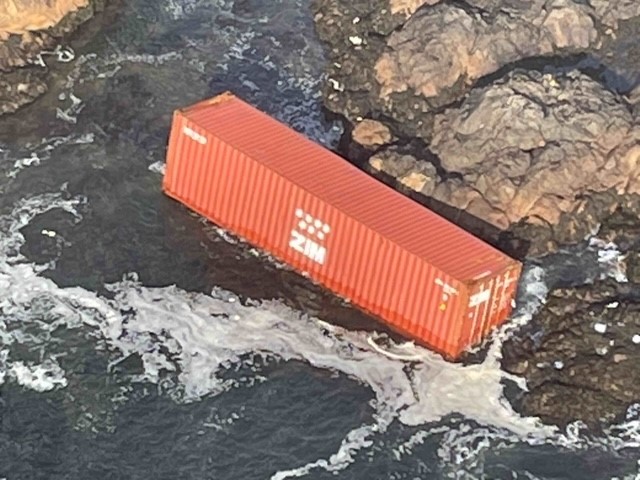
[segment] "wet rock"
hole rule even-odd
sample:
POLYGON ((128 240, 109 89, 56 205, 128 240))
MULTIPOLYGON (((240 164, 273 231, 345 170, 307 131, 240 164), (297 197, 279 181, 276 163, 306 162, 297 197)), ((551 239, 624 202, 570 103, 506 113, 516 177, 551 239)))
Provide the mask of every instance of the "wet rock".
POLYGON ((570 289, 560 289, 553 292, 544 308, 524 330, 505 343, 503 350, 503 369, 526 377, 529 390, 517 399, 517 406, 525 414, 541 416, 546 422, 564 425, 573 421, 580 420, 597 429, 622 417, 629 406, 640 399, 640 372, 637 368, 640 357, 640 348, 633 343, 633 336, 640 328, 640 299, 629 293, 640 289, 638 284, 623 286, 611 282, 598 282, 593 285, 570 289), (606 329, 593 327, 606 324, 606 329), (563 368, 555 367, 560 361, 563 368))
POLYGON ((435 0, 377 0, 352 2, 345 0, 316 0, 314 4, 318 34, 330 47, 331 64, 325 96, 327 107, 354 122, 355 118, 381 114, 388 117, 400 136, 420 136, 429 140, 431 113, 461 99, 478 79, 497 72, 504 67, 527 59, 570 54, 593 50, 601 45, 603 36, 614 34, 620 21, 640 15, 640 3, 606 1, 584 2, 576 0, 468 0, 464 2, 439 2, 435 0), (356 37, 362 40, 356 46, 348 40, 356 37))
POLYGON ((4 12, 0 19, 0 72, 3 72, 0 81, 0 115, 13 112, 22 106, 31 102, 46 91, 45 75, 47 67, 42 55, 48 54, 64 59, 69 53, 60 50, 60 42, 64 37, 93 16, 96 11, 101 11, 104 7, 105 0, 0 0, 0 12, 4 12))
POLYGON ((0 115, 15 112, 21 107, 32 102, 41 95, 47 91, 44 72, 20 69, 16 71, 0 75, 0 115))
MULTIPOLYGON (((576 225, 570 226, 570 218, 580 218, 583 225, 595 228, 611 206, 596 208, 591 221, 586 220, 585 198, 596 192, 611 192, 617 195, 640 194, 640 130, 631 106, 625 99, 609 91, 586 75, 576 72, 560 76, 547 75, 537 72, 516 71, 488 86, 473 90, 460 106, 448 109, 435 116, 433 137, 430 148, 438 157, 442 167, 450 176, 440 180, 431 194, 435 199, 464 210, 502 229, 521 222, 554 228, 561 223, 566 226, 564 240, 575 241, 584 238, 588 231, 576 225)), ((393 175, 393 153, 384 156, 379 169, 393 175)))
POLYGON ((637 214, 640 200, 633 196, 613 204, 614 195, 600 194, 594 196, 594 202, 612 202, 610 212, 602 221, 598 235, 606 242, 613 242, 624 255, 627 282, 619 282, 609 279, 570 287, 561 277, 551 280, 555 285, 564 284, 563 288, 553 288, 547 302, 532 320, 503 345, 503 369, 526 378, 529 390, 518 397, 515 405, 523 414, 540 416, 547 422, 563 425, 579 419, 597 431, 603 425, 620 420, 630 405, 640 402, 640 372, 637 368, 640 357, 640 276, 638 270, 640 255, 640 225, 637 214), (557 362, 562 362, 562 368, 557 368, 557 362))
POLYGON ((380 122, 369 119, 364 119, 355 126, 352 133, 353 140, 359 144, 366 147, 377 147, 389 143, 393 138, 389 128, 380 122))

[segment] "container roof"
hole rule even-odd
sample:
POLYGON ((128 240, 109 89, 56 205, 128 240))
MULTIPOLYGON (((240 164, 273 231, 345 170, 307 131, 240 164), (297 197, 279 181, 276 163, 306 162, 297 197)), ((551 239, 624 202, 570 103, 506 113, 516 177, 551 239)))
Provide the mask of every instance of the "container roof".
POLYGON ((214 136, 227 143, 358 221, 461 282, 469 283, 481 276, 497 273, 517 262, 477 237, 359 169, 341 157, 252 106, 229 92, 181 110, 182 114, 214 136))

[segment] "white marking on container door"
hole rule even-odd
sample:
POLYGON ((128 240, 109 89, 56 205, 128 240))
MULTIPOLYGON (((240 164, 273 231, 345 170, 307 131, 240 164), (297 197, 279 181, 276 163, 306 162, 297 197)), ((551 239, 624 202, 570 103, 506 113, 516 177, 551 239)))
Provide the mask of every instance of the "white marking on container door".
POLYGON ((493 316, 493 311, 496 301, 496 296, 490 294, 498 289, 496 285, 497 279, 491 279, 489 283, 488 289, 486 290, 487 294, 487 300, 491 299, 491 303, 484 308, 481 322, 480 327, 477 338, 474 338, 474 341, 479 341, 486 327, 488 321, 490 321, 493 316))
POLYGON ((499 306, 500 310, 506 308, 509 301, 507 297, 507 290, 510 285, 516 281, 516 277, 511 275, 513 272, 511 270, 506 273, 502 286, 502 289, 499 306))

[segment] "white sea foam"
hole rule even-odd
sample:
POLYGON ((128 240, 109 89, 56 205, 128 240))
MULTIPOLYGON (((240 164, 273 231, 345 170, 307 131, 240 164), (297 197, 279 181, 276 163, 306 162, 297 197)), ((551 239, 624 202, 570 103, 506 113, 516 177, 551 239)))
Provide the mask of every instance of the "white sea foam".
MULTIPOLYGON (((178 402, 194 402, 206 395, 221 394, 238 385, 238 380, 224 378, 223 373, 232 363, 245 362, 249 368, 256 356, 301 360, 316 368, 340 372, 371 388, 375 396, 373 403, 375 414, 371 422, 357 427, 346 436, 338 450, 331 456, 274 474, 273 479, 304 476, 319 468, 335 471, 345 468, 396 420, 409 425, 431 425, 454 413, 479 423, 481 427, 471 427, 463 422, 440 430, 430 429, 428 435, 441 435, 439 454, 443 465, 460 465, 467 469, 480 468, 481 453, 497 443, 528 442, 532 444, 550 443, 577 449, 595 446, 610 450, 637 447, 640 443, 638 408, 630 412, 627 422, 613 428, 597 443, 575 426, 563 433, 542 425, 536 419, 519 417, 503 397, 502 380, 508 376, 499 369, 499 344, 508 333, 508 326, 495 335, 495 341, 484 363, 466 366, 449 363, 426 349, 412 347, 410 353, 421 360, 413 362, 408 376, 406 363, 381 355, 369 346, 367 333, 347 330, 303 315, 275 301, 240 303, 232 292, 216 289, 209 295, 187 292, 176 287, 146 288, 132 275, 110 286, 115 299, 108 300, 81 288, 61 288, 38 274, 42 268, 25 262, 18 251, 24 240, 20 231, 35 215, 53 208, 62 208, 80 218, 81 199, 66 200, 59 194, 35 197, 18 203, 11 216, 0 218, 3 235, 0 241, 0 308, 6 317, 27 321, 37 301, 47 298, 48 321, 41 325, 41 337, 0 323, 0 336, 7 347, 0 356, 0 381, 15 381, 25 387, 40 390, 65 386, 64 373, 45 350, 41 364, 30 364, 11 355, 11 343, 41 343, 47 332, 61 327, 76 328, 82 325, 96 329, 114 352, 113 365, 132 354, 140 356, 145 373, 134 378, 135 382, 159 382, 163 371, 177 372, 178 384, 171 393, 178 402)), ((516 317, 522 324, 545 299, 544 272, 534 266, 526 270, 516 317)), ((397 446, 395 455, 406 456, 428 436, 422 433, 397 446)))
MULTIPOLYGON (((112 301, 79 287, 62 288, 38 274, 46 267, 29 264, 19 253, 24 240, 20 231, 36 215, 55 208, 64 209, 80 220, 83 199, 65 199, 62 194, 41 195, 19 202, 10 216, 0 217, 0 336, 4 348, 0 354, 0 381, 11 381, 35 390, 65 387, 65 376, 54 355, 47 352, 46 343, 50 333, 59 328, 73 329, 82 326, 94 329, 113 352, 112 366, 133 354, 143 362, 144 373, 131 379, 135 382, 160 382, 164 372, 175 372, 178 382, 169 394, 178 402, 194 402, 206 395, 220 395, 241 383, 222 374, 233 364, 243 362, 251 371, 256 356, 303 361, 315 368, 340 372, 370 388, 375 395, 372 405, 376 411, 371 421, 350 431, 334 455, 275 473, 274 480, 307 475, 318 469, 338 471, 347 467, 396 421, 412 426, 429 425, 428 434, 417 434, 395 447, 395 456, 406 456, 430 435, 441 435, 439 454, 443 465, 457 465, 469 471, 482 468, 482 453, 496 445, 523 442, 534 444, 549 443, 572 449, 595 448, 618 450, 640 446, 639 406, 630 410, 628 421, 611 429, 598 441, 586 436, 576 424, 564 432, 542 425, 537 419, 520 417, 503 397, 503 380, 510 377, 499 366, 500 345, 511 329, 526 322, 547 297, 543 271, 537 267, 526 268, 514 321, 496 333, 485 362, 466 366, 445 362, 440 356, 418 346, 405 349, 416 360, 410 364, 380 354, 368 344, 368 333, 343 329, 304 315, 276 301, 240 303, 232 292, 216 288, 208 295, 184 291, 176 287, 150 288, 141 285, 134 273, 108 287, 114 295, 112 301), (26 361, 11 349, 14 343, 41 348, 40 363, 26 361), (454 413, 481 425, 475 428, 464 422, 435 429, 430 427, 454 413)), ((264 380, 256 373, 255 382, 264 380)))
POLYGON ((149 165, 148 168, 149 171, 163 175, 165 174, 166 167, 166 163, 163 161, 156 161, 149 165))
POLYGON ((25 387, 39 392, 48 391, 58 387, 64 387, 68 384, 61 367, 52 359, 48 359, 40 364, 34 365, 29 365, 19 361, 13 363, 9 371, 10 377, 16 380, 17 383, 25 387))
POLYGON ((64 136, 58 136, 45 139, 31 152, 26 156, 13 161, 13 168, 6 173, 9 178, 14 178, 23 170, 29 167, 41 165, 45 161, 49 160, 53 151, 61 145, 76 145, 92 143, 94 140, 94 133, 88 133, 86 134, 72 134, 64 136))
MULTIPOLYGON (((80 288, 59 288, 51 280, 38 276, 42 268, 25 262, 18 250, 24 241, 20 230, 36 215, 53 208, 65 209, 80 218, 81 199, 65 200, 58 194, 35 197, 18 203, 10 217, 0 217, 0 227, 5 234, 0 241, 0 301, 6 317, 28 321, 29 312, 43 297, 47 299, 48 321, 39 327, 42 334, 62 326, 75 329, 81 324, 98 329, 111 348, 122 358, 136 353, 141 358, 146 372, 135 381, 158 382, 161 370, 178 371, 179 385, 172 394, 179 401, 192 402, 206 395, 219 394, 235 386, 237 381, 222 378, 221 374, 229 365, 241 361, 244 356, 273 356, 286 360, 302 360, 314 367, 340 372, 370 387, 375 394, 373 422, 354 429, 344 440, 339 450, 329 458, 286 472, 281 472, 274 478, 282 478, 318 468, 337 470, 347 466, 359 450, 368 447, 373 437, 384 432, 392 421, 399 420, 412 426, 438 421, 450 413, 457 412, 480 423, 515 432, 519 435, 547 435, 549 431, 535 420, 520 418, 502 397, 501 373, 495 360, 489 360, 479 365, 464 366, 445 362, 440 356, 416 346, 412 354, 421 356, 409 377, 405 370, 406 364, 379 354, 367 344, 368 333, 346 330, 300 314, 275 301, 240 303, 231 292, 214 289, 210 295, 190 293, 174 287, 148 288, 141 285, 133 275, 109 287, 115 296, 112 301, 80 288)), ((4 371, 12 372, 9 377, 28 388, 42 389, 48 386, 64 386, 64 372, 55 368, 55 358, 47 358, 46 352, 40 366, 13 357, 9 352, 4 371)), ((1 331, 6 344, 42 342, 19 328, 5 329, 1 331)))

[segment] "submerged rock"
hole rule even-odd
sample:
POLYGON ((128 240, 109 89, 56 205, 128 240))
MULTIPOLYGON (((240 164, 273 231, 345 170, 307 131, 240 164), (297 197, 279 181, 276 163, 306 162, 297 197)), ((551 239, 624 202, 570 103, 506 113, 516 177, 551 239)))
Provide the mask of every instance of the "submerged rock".
POLYGON ((105 0, 0 0, 0 39, 0 115, 13 112, 22 106, 30 103, 46 91, 46 66, 41 55, 46 53, 65 56, 65 52, 59 51, 59 42, 66 35, 93 16, 96 11, 101 11, 104 7, 105 0))

